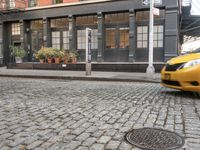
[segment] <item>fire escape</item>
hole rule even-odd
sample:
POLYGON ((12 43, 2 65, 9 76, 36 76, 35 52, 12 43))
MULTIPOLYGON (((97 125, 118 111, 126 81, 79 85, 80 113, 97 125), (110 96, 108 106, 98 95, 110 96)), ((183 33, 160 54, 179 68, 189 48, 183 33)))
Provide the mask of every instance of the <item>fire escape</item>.
POLYGON ((24 10, 26 6, 26 0, 0 0, 0 11, 1 15, 3 13, 7 13, 11 12, 20 11, 24 10))

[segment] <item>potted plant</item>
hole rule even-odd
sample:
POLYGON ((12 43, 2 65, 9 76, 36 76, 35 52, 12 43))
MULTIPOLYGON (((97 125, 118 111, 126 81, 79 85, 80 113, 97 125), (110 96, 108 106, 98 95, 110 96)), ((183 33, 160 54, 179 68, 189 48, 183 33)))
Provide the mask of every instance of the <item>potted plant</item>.
POLYGON ((36 59, 39 59, 40 63, 44 63, 45 61, 46 56, 45 53, 45 48, 43 46, 36 54, 36 59))
POLYGON ((27 55, 27 53, 23 48, 16 46, 10 46, 11 52, 12 54, 15 58, 15 62, 18 63, 22 63, 23 62, 23 58, 27 55))
POLYGON ((69 53, 69 58, 71 63, 77 63, 78 52, 75 50, 71 50, 69 53))
POLYGON ((50 47, 45 47, 45 55, 47 59, 48 63, 52 63, 52 59, 54 58, 55 54, 54 49, 50 47))
POLYGON ((56 64, 59 64, 61 60, 64 56, 64 52, 63 51, 58 49, 54 49, 54 59, 56 64))
POLYGON ((69 60, 69 50, 62 50, 63 54, 64 54, 62 58, 62 59, 65 65, 66 64, 67 64, 69 60))

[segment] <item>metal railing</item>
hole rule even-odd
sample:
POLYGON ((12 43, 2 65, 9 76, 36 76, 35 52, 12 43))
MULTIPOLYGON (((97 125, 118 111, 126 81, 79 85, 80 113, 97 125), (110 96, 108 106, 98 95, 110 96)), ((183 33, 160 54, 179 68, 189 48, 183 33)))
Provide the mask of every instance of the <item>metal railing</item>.
POLYGON ((0 0, 0 11, 8 10, 17 9, 24 9, 26 6, 26 1, 24 0, 0 0))

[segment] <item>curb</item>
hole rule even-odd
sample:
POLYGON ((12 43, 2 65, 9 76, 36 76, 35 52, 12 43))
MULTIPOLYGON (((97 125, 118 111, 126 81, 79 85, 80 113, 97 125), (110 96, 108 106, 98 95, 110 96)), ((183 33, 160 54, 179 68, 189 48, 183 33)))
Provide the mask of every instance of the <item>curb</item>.
POLYGON ((114 78, 98 77, 80 77, 64 76, 46 76, 24 75, 2 75, 1 73, 0 77, 4 77, 21 78, 30 78, 35 79, 33 78, 38 79, 52 79, 69 80, 75 80, 96 81, 107 81, 124 82, 140 82, 155 83, 159 83, 161 82, 156 80, 140 79, 130 79, 114 78))

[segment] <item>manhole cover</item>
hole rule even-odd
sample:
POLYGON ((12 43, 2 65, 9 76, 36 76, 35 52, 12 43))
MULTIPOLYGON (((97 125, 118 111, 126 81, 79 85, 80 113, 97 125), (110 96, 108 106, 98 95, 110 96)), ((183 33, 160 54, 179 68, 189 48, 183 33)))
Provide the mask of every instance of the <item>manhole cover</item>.
POLYGON ((176 133, 169 131, 168 131, 161 129, 147 128, 144 128, 140 129, 136 129, 131 131, 127 133, 125 137, 128 142, 142 149, 151 150, 171 150, 182 147, 184 144, 184 140, 181 136, 176 133))

